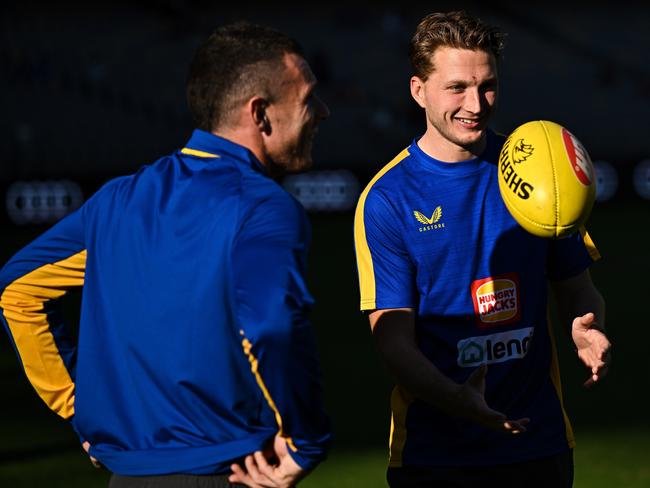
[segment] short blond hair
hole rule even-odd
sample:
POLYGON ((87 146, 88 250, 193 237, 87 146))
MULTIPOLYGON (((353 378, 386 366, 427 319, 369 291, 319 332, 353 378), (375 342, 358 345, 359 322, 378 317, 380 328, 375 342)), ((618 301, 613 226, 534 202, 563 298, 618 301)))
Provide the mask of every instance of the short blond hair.
POLYGON ((424 80, 435 70, 433 63, 433 55, 436 49, 443 46, 464 49, 485 51, 491 53, 498 58, 504 46, 505 35, 497 28, 484 23, 479 19, 470 15, 464 11, 454 11, 443 13, 432 13, 423 18, 417 27, 410 43, 410 59, 416 76, 424 80))

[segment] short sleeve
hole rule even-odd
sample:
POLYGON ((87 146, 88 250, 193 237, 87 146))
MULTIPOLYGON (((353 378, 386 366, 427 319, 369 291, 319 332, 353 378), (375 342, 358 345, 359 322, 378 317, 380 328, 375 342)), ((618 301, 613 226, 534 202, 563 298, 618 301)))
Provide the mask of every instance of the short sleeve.
POLYGON ((558 281, 574 277, 586 269, 594 262, 600 259, 600 254, 584 226, 577 232, 565 238, 556 240, 549 241, 549 256, 547 268, 547 279, 554 281, 558 281))
POLYGON ((400 233, 401 224, 397 218, 395 212, 388 199, 378 190, 371 188, 363 193, 357 206, 354 228, 355 245, 361 297, 360 304, 361 310, 368 310, 392 308, 415 308, 417 301, 415 282, 415 269, 400 233))

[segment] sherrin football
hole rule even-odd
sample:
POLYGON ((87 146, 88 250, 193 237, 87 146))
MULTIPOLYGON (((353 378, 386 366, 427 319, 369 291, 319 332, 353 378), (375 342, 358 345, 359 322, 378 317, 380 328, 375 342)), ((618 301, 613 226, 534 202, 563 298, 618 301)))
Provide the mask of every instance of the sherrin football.
POLYGON ((589 156, 582 144, 564 127, 554 122, 539 120, 525 123, 514 130, 506 140, 500 154, 498 172, 499 188, 504 203, 515 220, 528 232, 544 238, 561 238, 574 233, 587 221, 592 208, 596 193, 595 172, 589 156))

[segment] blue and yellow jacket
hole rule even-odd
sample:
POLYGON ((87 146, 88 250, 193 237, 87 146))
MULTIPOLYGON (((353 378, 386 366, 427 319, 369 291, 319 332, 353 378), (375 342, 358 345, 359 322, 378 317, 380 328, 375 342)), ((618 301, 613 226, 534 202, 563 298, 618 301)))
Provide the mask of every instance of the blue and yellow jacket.
POLYGON ((0 272, 0 318, 9 333, 30 382, 47 405, 60 416, 71 421, 80 438, 91 443, 90 453, 116 474, 129 475, 227 472, 230 461, 259 449, 279 431, 286 439, 291 456, 307 470, 323 460, 330 440, 329 423, 322 406, 320 370, 312 331, 307 316, 312 300, 305 283, 305 262, 309 239, 309 225, 301 205, 265 174, 264 168, 248 149, 197 129, 186 147, 129 176, 111 180, 81 207, 16 254, 0 272), (56 317, 57 300, 73 288, 84 286, 78 340, 74 340, 56 317))

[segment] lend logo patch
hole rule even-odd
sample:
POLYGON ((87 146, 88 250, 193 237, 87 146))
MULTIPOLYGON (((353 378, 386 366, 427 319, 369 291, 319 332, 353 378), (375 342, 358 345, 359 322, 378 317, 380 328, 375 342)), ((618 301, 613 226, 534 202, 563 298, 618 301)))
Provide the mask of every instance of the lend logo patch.
POLYGON ((474 281, 471 286, 471 292, 478 325, 483 328, 502 325, 518 321, 520 317, 519 288, 518 278, 516 273, 509 273, 474 281))
POLYGON ((474 367, 484 364, 489 364, 505 362, 514 359, 522 358, 526 356, 533 336, 534 327, 529 327, 491 335, 472 337, 461 340, 457 343, 458 352, 457 363, 460 367, 474 367))

